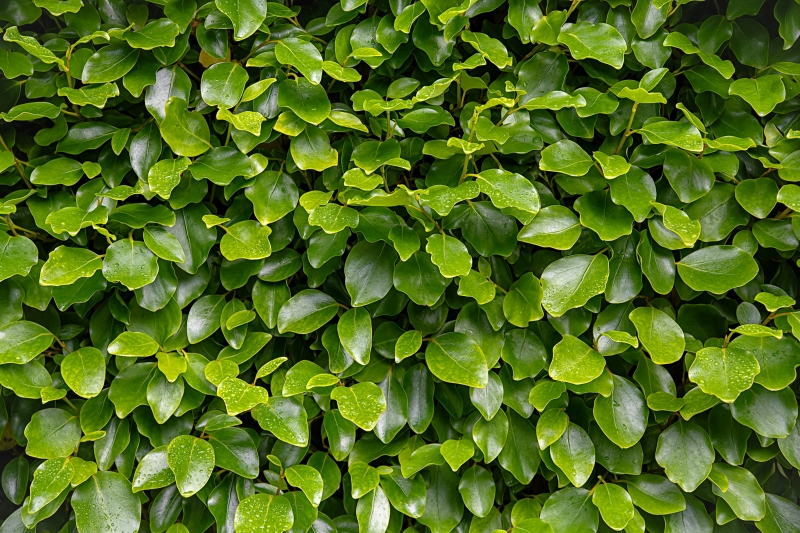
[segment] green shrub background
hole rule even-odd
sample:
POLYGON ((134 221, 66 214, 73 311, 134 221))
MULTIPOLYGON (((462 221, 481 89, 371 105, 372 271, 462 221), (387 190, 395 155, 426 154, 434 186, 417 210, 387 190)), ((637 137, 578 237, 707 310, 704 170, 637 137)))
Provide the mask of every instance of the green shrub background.
POLYGON ((280 3, 261 0, 1 0, 0 5, 0 470, 0 532, 168 533, 499 533, 637 533, 800 532, 800 454, 796 370, 800 362, 800 309, 796 311, 800 217, 800 2, 793 0, 322 0, 280 3))

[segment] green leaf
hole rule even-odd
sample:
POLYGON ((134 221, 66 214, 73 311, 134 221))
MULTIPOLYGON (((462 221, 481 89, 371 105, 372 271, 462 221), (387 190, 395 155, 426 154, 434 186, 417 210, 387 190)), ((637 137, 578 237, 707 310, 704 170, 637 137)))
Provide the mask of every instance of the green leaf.
POLYGON ((307 423, 307 414, 301 402, 294 398, 271 397, 267 403, 258 405, 252 412, 253 416, 262 428, 271 432, 279 439, 295 446, 304 446, 308 444, 309 433, 307 423))
POLYGON ((84 533, 118 532, 133 533, 139 530, 141 518, 141 501, 132 491, 131 484, 125 476, 116 472, 97 472, 75 489, 70 503, 75 513, 77 527, 84 533))
POLYGON ((646 431, 648 412, 644 397, 637 387, 625 378, 613 375, 613 388, 610 395, 606 397, 601 395, 596 398, 593 410, 595 420, 605 435, 615 444, 621 448, 626 449, 638 443, 646 431))
POLYGON ((758 115, 763 117, 770 113, 779 104, 785 100, 786 96, 785 90, 781 76, 775 75, 769 75, 758 78, 750 79, 746 78, 737 79, 732 82, 729 89, 729 94, 739 96, 752 106, 758 115))
POLYGON ((209 125, 200 113, 188 111, 186 102, 180 98, 172 97, 165 103, 165 116, 160 125, 160 129, 162 137, 177 156, 196 157, 211 149, 209 125))
MULTIPOLYGON (((207 179, 215 184, 224 186, 229 184, 238 176, 250 177, 253 173, 253 165, 251 160, 233 147, 215 147, 200 157, 194 160, 191 167, 192 176, 197 179, 207 179)), ((265 172, 261 174, 271 175, 273 172, 265 172)))
POLYGON ((366 365, 369 361, 370 351, 372 347, 372 322, 369 314, 364 308, 353 308, 344 313, 340 318, 337 324, 337 330, 341 344, 346 351, 360 364, 366 365))
POLYGON ((592 159, 578 144, 573 141, 567 140, 562 140, 545 148, 541 153, 541 159, 539 164, 540 170, 560 172, 572 176, 582 176, 586 174, 593 165, 592 159))
POLYGON ((339 233, 347 228, 354 228, 358 226, 359 222, 358 212, 354 209, 333 203, 329 203, 313 209, 308 218, 309 224, 321 227, 326 233, 331 234, 339 233))
POLYGON ((113 82, 121 78, 131 71, 137 63, 141 50, 130 47, 127 43, 117 43, 102 47, 90 57, 83 68, 82 79, 83 83, 104 83, 113 82))
POLYGON ((46 64, 51 64, 56 63, 63 69, 65 66, 64 61, 56 56, 52 51, 43 46, 34 38, 27 36, 21 35, 16 26, 11 26, 5 30, 3 38, 5 41, 17 44, 30 54, 46 64))
POLYGON ((61 109, 53 104, 42 102, 29 102, 12 107, 7 113, 0 113, 0 115, 6 122, 19 121, 31 121, 46 117, 54 121, 61 113, 61 109))
POLYGON ((370 304, 383 298, 389 293, 393 283, 393 270, 396 259, 396 255, 393 248, 384 242, 372 243, 362 241, 352 248, 344 265, 345 284, 353 306, 358 307, 370 304))
POLYGON ((319 84, 322 77, 322 57, 320 53, 312 43, 295 38, 287 38, 278 42, 275 48, 275 54, 277 59, 281 64, 290 65, 295 68, 309 80, 314 84, 319 84))
POLYGON ((68 13, 77 13, 83 5, 82 0, 34 0, 34 5, 47 9, 53 16, 59 16, 68 13))
POLYGON ((530 223, 523 227, 518 236, 518 240, 539 246, 561 250, 568 250, 577 241, 581 233, 581 227, 578 218, 572 211, 565 207, 556 205, 544 207, 534 218, 530 223))
POLYGON ((582 59, 589 58, 594 59, 618 69, 622 67, 625 53, 627 46, 622 36, 616 28, 604 23, 579 22, 575 24, 568 24, 562 27, 561 31, 558 35, 558 42, 567 45, 574 59, 582 59))
POLYGON ((331 399, 336 400, 340 412, 344 418, 351 421, 364 430, 371 431, 378 422, 378 418, 386 409, 386 401, 382 389, 371 383, 361 383, 348 387, 336 387, 331 394, 331 399))
POLYGON ((382 488, 376 487, 375 489, 360 499, 359 500, 356 509, 356 515, 359 526, 359 531, 365 533, 377 533, 381 531, 385 531, 389 524, 390 511, 391 509, 389 502, 382 488))
POLYGON ((798 520, 800 517, 800 510, 796 504, 784 498, 771 494, 766 494, 766 512, 764 518, 756 524, 759 530, 765 533, 776 533, 782 531, 791 531, 797 528, 798 520))
POLYGON ((103 259, 103 275, 108 281, 121 283, 131 290, 140 288, 153 282, 160 271, 156 257, 143 242, 138 242, 131 239, 124 239, 116 242, 107 248, 106 255, 103 259))
POLYGON ((255 33, 264 21, 267 15, 267 4, 266 0, 216 0, 217 9, 221 11, 230 19, 233 26, 233 38, 237 41, 242 41, 255 33))
POLYGON ((18 320, 0 327, 0 364, 24 364, 32 360, 52 344, 54 336, 49 330, 36 323, 23 320, 18 320))
POLYGON ((580 487, 587 481, 594 467, 595 461, 595 448, 587 433, 576 424, 570 423, 565 431, 559 439, 551 445, 550 452, 553 462, 567 477, 574 486, 580 487))
POLYGON ((668 515, 683 511, 686 507, 686 501, 683 494, 677 486, 664 477, 651 474, 642 474, 628 479, 627 489, 632 500, 635 505, 646 512, 655 515, 668 515))
POLYGON ((722 245, 704 248, 690 254, 677 263, 678 272, 682 279, 690 288, 700 291, 707 291, 717 294, 722 294, 733 288, 744 285, 754 278, 758 271, 758 267, 753 258, 741 249, 733 246, 722 245))
POLYGON ((31 494, 28 506, 28 512, 35 513, 52 501, 65 489, 69 486, 75 472, 73 466, 70 462, 69 457, 65 459, 50 459, 42 463, 33 473, 33 480, 31 484, 31 494))
POLYGON ((637 131, 652 144, 664 144, 678 147, 689 151, 698 152, 703 151, 703 141, 699 130, 693 124, 682 122, 659 121, 648 123, 637 131))
POLYGON ((260 387, 250 385, 239 379, 229 377, 221 381, 217 387, 217 395, 224 400, 228 414, 234 416, 252 409, 257 405, 268 402, 268 394, 266 390, 260 387))
POLYGON ((482 192, 488 195, 495 206, 501 209, 511 207, 535 214, 539 211, 540 203, 538 194, 532 183, 520 175, 501 170, 483 171, 477 180, 482 192))
POLYGON ((569 418, 561 409, 549 409, 543 413, 537 422, 536 427, 537 440, 540 450, 543 450, 554 443, 563 435, 567 428, 569 423, 569 418))
POLYGON ((660 364, 669 364, 679 360, 682 356, 686 345, 683 330, 670 316, 658 309, 649 306, 635 309, 630 313, 629 318, 636 328, 637 334, 644 348, 648 352, 655 363, 660 364))
MULTIPOLYGON (((551 526, 554 533, 565 533, 569 532, 580 533, 588 533, 596 531, 599 520, 599 514, 597 508, 589 503, 593 496, 588 490, 577 488, 566 488, 553 493, 543 506, 540 517, 545 522, 551 526)), ((531 524, 532 519, 521 522, 521 527, 529 524, 542 527, 535 523, 531 524)), ((533 529, 534 532, 548 530, 533 529)))
MULTIPOLYGON (((429 254, 417 250, 404 262, 397 264, 394 269, 393 279, 394 287, 407 295, 415 304, 432 306, 439 301, 448 284, 447 279, 442 276, 437 268, 433 263, 429 254)), ((462 285, 459 285, 459 290, 469 282, 463 281, 468 278, 461 278, 462 285)), ((488 301, 493 299, 495 287, 491 286, 492 294, 488 301)), ((410 231, 409 233, 416 237, 416 233, 410 231)), ((417 239, 417 248, 420 243, 417 239)))
POLYGON ((488 374, 485 357, 479 345, 470 337, 462 333, 453 332, 441 335, 430 340, 425 352, 425 357, 430 370, 438 378, 446 382, 481 388, 486 387, 488 383, 488 374))
POLYGON ((290 503, 284 496, 268 494, 254 494, 241 500, 236 508, 234 521, 236 533, 280 533, 291 529, 295 519, 290 503))
POLYGON ((194 494, 204 486, 211 475, 215 462, 215 456, 214 449, 209 442, 189 435, 181 435, 173 439, 169 444, 167 451, 167 463, 174 474, 177 486, 182 496, 188 497, 194 494))
POLYGON ((224 257, 230 261, 242 259, 255 260, 262 259, 271 255, 272 250, 269 238, 273 230, 268 226, 263 226, 257 221, 246 220, 227 227, 220 243, 220 251, 224 257))
POLYGON ((132 48, 137 49, 151 50, 158 47, 171 47, 175 45, 175 39, 181 32, 180 28, 174 21, 167 19, 160 19, 148 23, 140 29, 136 31, 127 30, 122 36, 132 48))
POLYGON ((754 377, 761 371, 757 358, 750 353, 737 347, 730 346, 725 348, 709 347, 698 351, 696 357, 689 370, 689 379, 697 384, 705 393, 714 395, 728 403, 732 403, 741 393, 752 386, 754 377))
POLYGON ((301 119, 313 125, 318 125, 329 116, 331 109, 331 104, 322 85, 314 84, 306 78, 299 78, 295 80, 287 80, 280 83, 278 93, 278 105, 290 109, 301 119))
POLYGON ((441 452, 442 456, 455 473, 461 466, 473 457, 474 451, 474 446, 472 442, 468 440, 461 439, 459 440, 449 440, 443 443, 441 447, 441 452))
POLYGON ((12 237, 5 233, 0 236, 0 281, 16 275, 26 276, 30 271, 38 262, 38 254, 36 246, 31 240, 23 236, 18 236, 12 237))
POLYGON ((307 465, 296 465, 286 470, 286 477, 289 484, 301 489, 314 506, 318 506, 321 501, 323 493, 323 479, 320 473, 312 467, 307 465))
POLYGON ((541 280, 543 292, 542 304, 547 312, 556 317, 561 316, 570 309, 582 306, 592 297, 605 291, 607 281, 609 273, 608 260, 604 255, 600 254, 593 256, 577 254, 559 259, 547 266, 542 274, 541 280))
POLYGON ((218 106, 222 108, 229 108, 238 104, 243 94, 248 78, 247 73, 243 67, 233 62, 224 62, 214 64, 203 72, 200 88, 203 100, 209 105, 218 106))
POLYGON ((66 411, 56 408, 47 408, 35 413, 24 430, 25 436, 29 441, 25 450, 26 454, 32 457, 44 459, 56 459, 69 456, 74 453, 82 434, 78 419, 66 411))
POLYGON ((108 353, 132 357, 146 357, 155 354, 159 348, 158 344, 149 334, 130 331, 123 331, 115 340, 108 345, 108 353))
POLYGON ((293 180, 286 174, 270 171, 266 171, 256 176, 254 184, 245 189, 245 195, 253 204, 256 217, 263 226, 275 222, 294 210, 298 203, 299 191, 293 180))
POLYGON ((291 155, 298 167, 302 170, 312 170, 323 171, 328 168, 335 166, 338 161, 338 153, 335 149, 331 147, 329 139, 327 135, 322 129, 312 126, 307 126, 304 131, 292 138, 290 146, 291 155))
POLYGON ((444 277, 448 278, 467 275, 472 266, 472 261, 466 248, 463 243, 452 237, 447 235, 434 234, 429 237, 426 246, 426 250, 431 256, 432 262, 439 268, 440 272, 444 277))
POLYGON ((732 406, 733 417, 742 424, 754 430, 762 436, 772 438, 783 438, 790 433, 796 419, 797 403, 795 399, 788 389, 783 389, 779 391, 770 391, 759 385, 753 385, 751 388, 741 393, 732 406))
POLYGON ((45 223, 50 225, 54 233, 59 234, 67 233, 71 236, 77 235, 81 229, 91 226, 96 227, 105 224, 108 218, 108 209, 102 206, 88 212, 76 207, 67 207, 54 212, 47 216, 45 223))
POLYGON ((335 316, 339 305, 329 296, 319 291, 311 290, 304 290, 291 298, 281 307, 278 317, 278 328, 280 332, 289 331, 296 333, 309 333, 315 331, 335 316))
POLYGON ((549 368, 549 375, 555 380, 578 385, 588 383, 600 376, 605 367, 605 360, 601 355, 579 339, 571 335, 565 335, 559 343, 553 347, 553 359, 549 368))
POLYGON ((710 474, 714 458, 714 453, 711 441, 707 433, 694 423, 679 420, 659 436, 656 459, 659 464, 664 467, 665 472, 671 481, 678 484, 686 492, 693 492, 706 478, 710 474))
MULTIPOLYGON (((507 445, 503 446, 498 459, 502 467, 507 470, 521 483, 529 484, 538 469, 541 460, 536 440, 535 429, 528 419, 521 417, 516 411, 512 410, 508 414, 508 433, 507 438, 503 439, 507 445)), ((503 421, 497 414, 493 420, 503 421)))
POLYGON ((80 163, 72 159, 66 158, 56 158, 36 168, 31 175, 31 183, 38 185, 73 185, 79 181, 83 176, 84 172, 80 163))
POLYGON ((703 197, 710 191, 714 181, 714 172, 707 160, 696 158, 686 152, 676 149, 667 150, 666 160, 664 162, 664 174, 682 202, 691 202, 703 197))
POLYGON ((596 232, 603 241, 613 241, 623 236, 631 234, 634 220, 629 210, 614 203, 611 196, 605 191, 600 192, 590 192, 582 196, 575 202, 574 207, 580 215, 580 224, 596 232))
POLYGON ((727 490, 723 492, 716 485, 712 485, 713 492, 727 503, 736 516, 743 520, 759 521, 766 516, 766 502, 764 492, 753 474, 745 469, 721 463, 716 463, 713 468, 716 474, 723 477, 727 482, 727 490))
POLYGON ((158 162, 149 169, 147 178, 150 186, 150 190, 165 199, 169 199, 171 193, 180 182, 181 174, 188 169, 191 163, 189 159, 185 157, 175 159, 166 159, 158 162))
POLYGON ((605 523, 614 530, 619 531, 623 530, 634 518, 634 507, 630 496, 627 491, 618 485, 606 483, 602 483, 595 490, 592 496, 592 502, 598 509, 605 523))
POLYGON ((95 348, 86 346, 68 354, 61 363, 61 371, 63 380, 75 393, 84 398, 90 398, 98 395, 102 390, 105 383, 106 364, 105 359, 101 351, 95 348))
POLYGON ((349 471, 351 482, 351 494, 354 499, 359 499, 377 487, 380 482, 380 477, 378 472, 374 467, 370 466, 363 462, 358 461, 350 464, 349 471))

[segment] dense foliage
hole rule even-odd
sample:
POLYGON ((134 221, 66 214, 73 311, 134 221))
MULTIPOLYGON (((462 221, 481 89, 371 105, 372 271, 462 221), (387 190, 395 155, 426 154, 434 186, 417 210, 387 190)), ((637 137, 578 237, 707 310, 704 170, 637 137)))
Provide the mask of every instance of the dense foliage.
POLYGON ((613 530, 631 533, 800 532, 800 459, 796 368, 800 363, 800 305, 796 307, 800 209, 800 119, 800 1, 783 0, 324 0, 282 4, 263 0, 1 0, 0 5, 0 405, 1 533, 41 532, 412 533, 590 533, 613 530))

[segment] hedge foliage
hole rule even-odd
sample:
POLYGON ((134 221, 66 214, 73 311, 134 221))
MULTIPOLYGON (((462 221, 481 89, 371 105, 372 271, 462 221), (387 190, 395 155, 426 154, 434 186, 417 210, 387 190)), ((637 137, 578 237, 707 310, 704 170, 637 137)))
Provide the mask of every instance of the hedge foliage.
POLYGON ((2 0, 0 55, 0 425, 2 432, 2 533, 33 531, 96 533, 308 533, 590 533, 613 530, 631 533, 800 532, 800 453, 796 369, 800 362, 800 308, 795 312, 800 224, 800 95, 800 2, 790 0, 318 0, 283 4, 259 0, 2 0))

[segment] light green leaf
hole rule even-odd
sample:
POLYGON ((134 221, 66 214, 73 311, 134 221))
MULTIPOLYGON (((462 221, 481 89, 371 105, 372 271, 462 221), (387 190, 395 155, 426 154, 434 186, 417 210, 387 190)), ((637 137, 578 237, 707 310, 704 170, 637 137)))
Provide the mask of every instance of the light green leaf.
POLYGON ((486 387, 488 383, 488 374, 485 355, 478 344, 470 337, 462 333, 450 332, 431 339, 425 351, 426 361, 432 374, 444 381, 480 388, 486 387))
POLYGON ((560 342, 553 347, 553 359, 549 368, 549 375, 555 380, 577 385, 588 383, 600 376, 605 368, 605 360, 599 353, 574 336, 570 335, 565 335, 560 342))
POLYGON ((254 34, 265 20, 267 13, 267 4, 266 0, 216 0, 215 2, 218 9, 230 19, 233 25, 234 31, 233 38, 237 41, 241 41, 249 37, 254 34))
POLYGON ((574 59, 592 58, 618 69, 622 67, 627 46, 625 40, 616 28, 604 23, 592 23, 584 21, 574 24, 567 24, 562 27, 558 37, 558 42, 567 45, 574 59))
POLYGON ((215 461, 214 449, 208 441, 188 435, 181 435, 173 439, 169 444, 167 452, 167 463, 174 474, 177 486, 182 496, 188 497, 201 490, 211 476, 215 461))
POLYGON ((608 261, 607 257, 601 254, 594 256, 577 254, 559 259, 547 266, 542 274, 541 280, 543 291, 542 305, 551 314, 557 317, 562 315, 570 309, 582 306, 592 297, 604 292, 609 273, 608 261))

